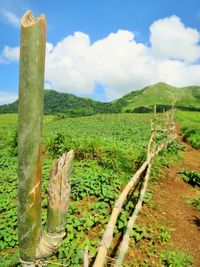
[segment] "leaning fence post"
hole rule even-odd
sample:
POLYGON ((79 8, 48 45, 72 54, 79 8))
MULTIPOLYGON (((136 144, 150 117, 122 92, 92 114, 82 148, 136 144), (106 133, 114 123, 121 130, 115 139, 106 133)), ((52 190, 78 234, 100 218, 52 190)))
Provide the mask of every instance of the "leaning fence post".
POLYGON ((36 246, 40 236, 41 212, 41 141, 42 127, 43 105, 44 70, 45 60, 46 30, 45 16, 42 15, 35 19, 31 12, 27 11, 22 18, 21 23, 20 57, 19 97, 19 122, 18 129, 19 133, 18 144, 18 153, 19 161, 18 176, 19 180, 18 187, 18 216, 19 244, 20 258, 23 266, 35 266, 34 262, 36 246))

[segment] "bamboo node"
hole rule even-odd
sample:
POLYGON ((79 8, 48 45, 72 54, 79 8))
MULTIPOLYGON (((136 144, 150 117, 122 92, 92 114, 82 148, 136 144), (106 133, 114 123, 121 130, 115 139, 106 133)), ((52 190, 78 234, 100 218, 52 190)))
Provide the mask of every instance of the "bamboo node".
POLYGON ((60 245, 61 245, 64 235, 65 237, 65 232, 57 233, 53 234, 47 233, 45 230, 42 235, 38 245, 36 249, 36 259, 46 258, 47 257, 51 255, 55 252, 56 252, 60 245))
POLYGON ((35 267, 35 263, 33 262, 25 261, 20 258, 19 259, 20 262, 22 267, 35 267))

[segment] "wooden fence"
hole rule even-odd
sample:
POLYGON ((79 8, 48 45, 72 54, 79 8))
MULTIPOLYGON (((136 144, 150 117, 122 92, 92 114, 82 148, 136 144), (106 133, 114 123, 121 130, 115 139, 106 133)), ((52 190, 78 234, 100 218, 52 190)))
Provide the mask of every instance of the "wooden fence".
MULTIPOLYGON (((98 251, 93 267, 102 267, 105 265, 108 254, 112 243, 114 230, 118 217, 122 210, 122 208, 130 192, 137 186, 140 181, 142 184, 139 195, 138 201, 132 214, 128 221, 127 228, 122 240, 117 258, 114 262, 115 267, 121 266, 125 255, 128 249, 130 235, 139 212, 142 208, 142 204, 147 187, 150 175, 152 164, 153 159, 171 143, 176 137, 175 133, 174 114, 174 108, 172 105, 172 110, 166 113, 166 118, 164 123, 164 127, 159 126, 156 113, 156 106, 154 112, 154 117, 151 124, 151 134, 148 145, 146 161, 142 165, 135 173, 131 178, 121 193, 119 197, 116 201, 113 209, 107 226, 99 245, 98 251), (145 174, 144 180, 143 178, 142 174, 145 174), (162 135, 161 142, 159 140, 162 135)), ((85 267, 88 265, 85 263, 89 261, 84 257, 86 260, 84 264, 85 267)))

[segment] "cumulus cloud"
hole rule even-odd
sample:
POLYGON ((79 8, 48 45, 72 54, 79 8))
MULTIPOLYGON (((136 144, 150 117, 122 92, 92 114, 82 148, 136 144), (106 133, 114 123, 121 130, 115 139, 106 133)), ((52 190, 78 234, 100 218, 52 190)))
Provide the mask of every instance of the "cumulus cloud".
POLYGON ((5 46, 3 50, 1 55, 2 61, 9 63, 15 61, 19 60, 19 47, 13 47, 5 46))
POLYGON ((200 57, 200 47, 198 44, 200 40, 200 33, 195 29, 185 27, 183 23, 181 22, 180 18, 176 16, 172 16, 167 18, 161 19, 153 23, 150 28, 151 35, 150 40, 153 52, 159 57, 164 58, 178 59, 183 60, 189 62, 193 62, 197 61, 200 57))
POLYGON ((200 47, 198 43, 200 39, 200 33, 195 29, 187 28, 178 17, 174 16, 162 19, 153 23, 150 27, 150 40, 151 46, 149 47, 141 43, 136 42, 134 33, 129 31, 121 30, 91 44, 89 36, 83 33, 77 32, 72 36, 67 37, 63 40, 47 51, 46 80, 55 88, 59 90, 66 90, 73 93, 86 94, 91 94, 94 90, 95 83, 100 83, 105 89, 106 96, 110 99, 119 97, 126 93, 143 87, 144 86, 161 81, 169 83, 176 86, 181 86, 195 84, 200 84, 200 75, 198 75, 200 69, 200 65, 194 63, 200 58, 200 47))
POLYGON ((20 19, 17 15, 12 12, 7 10, 3 10, 2 13, 2 14, 6 20, 6 22, 7 22, 16 28, 20 28, 20 19))
POLYGON ((0 105, 10 103, 16 100, 18 96, 15 94, 10 92, 4 91, 0 91, 0 105))
MULTIPOLYGON (((93 95, 96 84, 102 84, 108 99, 115 99, 129 92, 160 81, 166 82, 175 86, 185 86, 193 84, 200 84, 200 64, 198 63, 200 58, 200 34, 196 29, 188 28, 181 22, 180 17, 172 16, 154 22, 150 27, 150 46, 137 42, 134 33, 126 30, 120 30, 92 43, 88 34, 80 32, 76 32, 72 35, 65 38, 56 44, 47 43, 46 56, 46 64, 45 77, 47 88, 53 88, 59 91, 64 91, 80 95, 93 95)), ((16 48, 5 47, 2 53, 2 57, 11 61, 17 59, 19 55, 16 48)))

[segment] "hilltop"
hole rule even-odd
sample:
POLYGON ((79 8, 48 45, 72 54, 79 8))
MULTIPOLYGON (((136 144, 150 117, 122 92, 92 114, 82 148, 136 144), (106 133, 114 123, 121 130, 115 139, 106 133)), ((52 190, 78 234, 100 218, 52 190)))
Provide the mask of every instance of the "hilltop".
MULTIPOLYGON (((90 99, 91 98, 78 97, 74 95, 66 93, 60 93, 53 90, 44 90, 44 114, 54 114, 63 113, 68 114, 74 116, 86 115, 90 115, 100 113, 141 112, 150 112, 153 106, 157 105, 158 112, 164 109, 168 109, 175 98, 177 100, 176 107, 183 110, 200 110, 200 86, 191 86, 187 87, 179 88, 169 85, 165 83, 156 83, 158 84, 151 85, 140 90, 134 91, 118 99, 108 103, 104 103, 90 99)), ((6 105, 0 106, 0 113, 17 113, 18 101, 14 101, 16 102, 6 105)))
POLYGON ((122 112, 141 112, 151 110, 154 105, 157 105, 157 109, 161 111, 168 108, 171 105, 172 101, 176 99, 176 108, 184 110, 200 110, 200 86, 192 86, 179 88, 169 85, 165 83, 157 83, 157 84, 146 87, 141 90, 132 92, 126 95, 120 99, 116 101, 116 105, 119 105, 118 101, 123 103, 122 108, 122 112))

